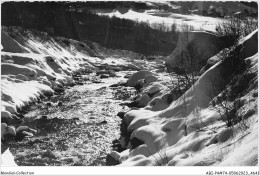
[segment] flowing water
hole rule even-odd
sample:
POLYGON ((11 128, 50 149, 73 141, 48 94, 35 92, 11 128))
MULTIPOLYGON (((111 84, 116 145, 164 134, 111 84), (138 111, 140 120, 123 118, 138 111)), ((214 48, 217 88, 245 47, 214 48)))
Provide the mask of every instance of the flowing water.
MULTIPOLYGON (((102 79, 102 83, 94 83, 90 79, 82 85, 77 85, 65 90, 64 95, 55 95, 49 99, 31 106, 30 111, 25 116, 23 124, 38 131, 33 137, 23 139, 22 141, 15 141, 11 143, 10 150, 14 155, 16 164, 24 166, 37 166, 74 165, 72 166, 83 165, 93 166, 100 165, 105 165, 107 155, 111 150, 111 145, 113 140, 119 138, 120 134, 120 126, 121 119, 115 115, 120 111, 127 111, 128 107, 118 105, 122 102, 115 94, 121 87, 109 87, 109 85, 122 81, 123 77, 127 72, 119 72, 119 77, 102 79)), ((96 77, 93 75, 86 75, 89 77, 96 77)), ((126 88, 124 91, 128 91, 126 88)))

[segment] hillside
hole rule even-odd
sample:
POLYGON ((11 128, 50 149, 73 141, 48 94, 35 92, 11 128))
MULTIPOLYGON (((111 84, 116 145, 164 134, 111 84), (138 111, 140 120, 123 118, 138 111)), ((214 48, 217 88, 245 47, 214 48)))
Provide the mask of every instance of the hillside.
POLYGON ((89 5, 86 3, 73 3, 51 2, 46 3, 42 2, 36 2, 32 3, 24 2, 6 2, 2 4, 2 26, 19 26, 25 29, 32 29, 46 32, 52 35, 75 39, 76 40, 84 42, 85 40, 97 43, 107 48, 129 50, 149 56, 150 55, 168 55, 176 45, 177 35, 175 31, 167 30, 159 30, 151 28, 148 24, 136 22, 128 19, 112 18, 98 15, 89 11, 83 11, 79 9, 89 5))
POLYGON ((198 30, 215 31, 216 25, 223 20, 225 16, 231 16, 237 12, 246 12, 256 16, 256 9, 245 5, 241 3, 231 2, 176 2, 143 2, 135 1, 119 2, 115 1, 103 2, 50 2, 46 3, 42 2, 35 2, 31 3, 25 2, 6 2, 2 4, 2 26, 20 26, 26 29, 33 29, 46 32, 53 35, 70 38, 80 41, 86 40, 98 43, 107 48, 129 50, 149 56, 152 55, 161 55, 165 56, 169 55, 176 46, 178 38, 178 32, 183 24, 189 25, 198 30))
MULTIPOLYGON (((196 81, 194 85, 181 96, 170 103, 166 97, 174 94, 163 94, 145 103, 145 107, 137 110, 128 111, 123 118, 126 131, 121 138, 121 144, 127 148, 123 153, 113 152, 110 154, 124 166, 132 165, 139 166, 151 166, 155 165, 172 166, 207 166, 211 165, 218 166, 254 166, 258 165, 258 143, 257 139, 258 123, 258 113, 257 109, 258 97, 257 65, 258 61, 257 42, 257 36, 258 32, 256 30, 248 36, 240 40, 238 47, 244 47, 237 59, 241 59, 241 63, 246 63, 246 69, 240 70, 240 73, 231 78, 227 78, 226 82, 221 82, 226 79, 222 76, 233 75, 235 70, 230 71, 230 65, 226 65, 233 56, 229 57, 226 61, 219 61, 209 69, 196 81)), ((143 99, 148 94, 144 91, 138 101, 141 103, 143 99)))

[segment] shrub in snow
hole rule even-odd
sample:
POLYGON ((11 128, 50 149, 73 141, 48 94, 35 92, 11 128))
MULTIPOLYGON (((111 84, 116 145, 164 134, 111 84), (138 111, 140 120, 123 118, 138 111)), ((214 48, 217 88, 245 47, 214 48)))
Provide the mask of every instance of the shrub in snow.
POLYGON ((242 117, 238 115, 237 111, 240 106, 240 98, 245 92, 254 78, 256 77, 256 73, 251 72, 249 67, 247 66, 243 52, 251 50, 250 55, 254 55, 256 51, 255 48, 257 44, 257 31, 254 31, 247 39, 236 43, 230 51, 223 54, 221 62, 222 68, 220 73, 221 75, 221 79, 212 81, 213 88, 212 89, 213 94, 217 92, 222 92, 218 96, 213 99, 212 104, 214 108, 220 115, 222 119, 226 124, 227 127, 231 127, 241 122, 245 128, 249 128, 242 122, 244 122, 242 117), (256 45, 248 45, 248 43, 256 45), (249 49, 249 47, 252 48, 254 49, 249 49), (248 50, 244 49, 248 48, 248 50))

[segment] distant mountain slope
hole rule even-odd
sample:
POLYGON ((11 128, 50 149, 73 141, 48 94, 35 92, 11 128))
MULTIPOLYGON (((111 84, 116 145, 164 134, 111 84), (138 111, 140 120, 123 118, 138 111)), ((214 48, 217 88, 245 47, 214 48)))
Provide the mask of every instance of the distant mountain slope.
MULTIPOLYGON (((170 3, 174 5, 180 6, 181 7, 185 9, 192 10, 198 8, 204 9, 207 10, 211 7, 209 6, 213 6, 217 8, 222 8, 227 10, 227 11, 232 13, 233 12, 242 11, 245 9, 249 10, 253 10, 255 11, 258 9, 252 8, 248 5, 244 5, 247 3, 241 3, 237 1, 200 1, 171 1, 170 3)), ((254 6, 256 5, 252 5, 250 6, 254 6)))

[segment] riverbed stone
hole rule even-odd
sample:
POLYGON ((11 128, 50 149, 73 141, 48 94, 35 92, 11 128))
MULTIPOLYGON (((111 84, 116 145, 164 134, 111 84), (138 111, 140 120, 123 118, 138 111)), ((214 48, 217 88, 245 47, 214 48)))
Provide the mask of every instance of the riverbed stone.
POLYGON ((140 70, 142 71, 139 71, 135 73, 128 79, 127 84, 127 85, 132 87, 136 85, 137 84, 139 80, 144 79, 145 79, 145 77, 149 75, 153 75, 153 73, 149 71, 145 70, 140 70))
POLYGON ((125 114, 127 113, 125 112, 121 112, 123 111, 119 112, 118 111, 117 116, 122 119, 123 119, 125 114))
POLYGON ((109 154, 108 154, 106 158, 106 166, 114 166, 120 164, 120 163, 109 154))
POLYGON ((100 74, 100 79, 109 78, 109 75, 107 74, 102 74, 101 76, 100 74))

